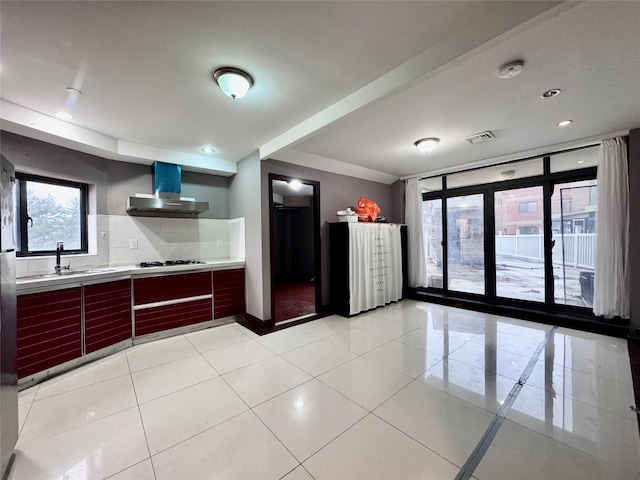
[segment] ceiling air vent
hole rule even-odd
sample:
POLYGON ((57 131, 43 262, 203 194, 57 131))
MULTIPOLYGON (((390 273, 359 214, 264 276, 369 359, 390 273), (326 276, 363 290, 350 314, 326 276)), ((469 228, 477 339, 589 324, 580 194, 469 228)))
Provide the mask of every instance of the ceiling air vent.
POLYGON ((465 140, 472 144, 482 143, 495 139, 495 135, 490 131, 486 131, 481 133, 475 134, 465 138, 465 140))

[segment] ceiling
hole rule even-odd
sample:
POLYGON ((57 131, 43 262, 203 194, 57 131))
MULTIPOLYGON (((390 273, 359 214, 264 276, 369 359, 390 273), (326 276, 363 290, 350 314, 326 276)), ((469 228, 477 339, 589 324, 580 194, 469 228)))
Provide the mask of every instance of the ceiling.
POLYGON ((233 176, 236 162, 258 150, 261 156, 386 183, 406 176, 454 169, 560 145, 572 145, 640 126, 640 2, 501 2, 497 1, 261 2, 124 2, 0 2, 0 125, 2 129, 109 158, 144 163, 159 160, 182 164, 184 169, 233 176), (226 65, 249 71, 256 83, 246 96, 235 101, 223 95, 211 77, 212 70, 226 65), (525 61, 524 73, 507 81, 497 78, 498 67, 517 58, 525 61), (430 136, 440 137, 440 145, 426 157, 414 147, 415 140, 430 136), (477 145, 468 144, 462 138, 486 130, 494 131, 497 140, 477 145), (75 118, 67 123, 54 117, 54 112, 66 108, 75 118), (541 100, 540 93, 553 87, 563 90, 556 98, 541 100), (66 86, 83 91, 77 99, 67 95, 66 86), (557 121, 574 119, 569 127, 557 128, 557 121), (216 149, 210 156, 201 151, 206 145, 216 149))

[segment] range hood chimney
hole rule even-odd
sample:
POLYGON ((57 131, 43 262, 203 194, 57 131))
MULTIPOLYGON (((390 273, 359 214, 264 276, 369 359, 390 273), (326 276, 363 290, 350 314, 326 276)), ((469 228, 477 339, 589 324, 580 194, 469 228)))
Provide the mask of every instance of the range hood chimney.
POLYGON ((209 209, 209 202, 198 202, 191 198, 181 197, 181 167, 175 164, 171 164, 155 161, 153 165, 153 173, 154 195, 137 194, 128 198, 127 205, 127 214, 135 216, 177 217, 186 218, 191 218, 209 209))

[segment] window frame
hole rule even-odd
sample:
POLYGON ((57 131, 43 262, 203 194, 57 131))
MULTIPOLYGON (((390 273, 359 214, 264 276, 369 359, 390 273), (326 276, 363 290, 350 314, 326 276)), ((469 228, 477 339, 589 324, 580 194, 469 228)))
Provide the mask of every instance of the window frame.
POLYGON ((17 211, 18 215, 16 220, 18 240, 16 247, 16 256, 24 258, 27 257, 38 257, 56 255, 56 250, 28 251, 28 219, 26 185, 27 181, 32 181, 57 186, 76 188, 80 191, 80 249, 65 249, 62 255, 69 255, 88 254, 88 184, 38 175, 16 172, 16 203, 18 207, 17 211))
MULTIPOLYGON (((452 188, 447 188, 447 176, 458 172, 437 175, 443 178, 442 190, 423 192, 422 201, 442 199, 443 239, 447 233, 447 199, 456 196, 482 193, 484 197, 485 213, 485 294, 466 293, 448 289, 449 276, 448 267, 448 246, 445 240, 442 246, 443 265, 442 272, 442 287, 416 287, 417 291, 431 292, 449 298, 474 301, 500 302, 505 305, 523 308, 545 308, 557 313, 563 312, 592 315, 591 308, 579 306, 555 303, 553 291, 553 272, 551 262, 546 261, 547 256, 551 257, 552 242, 551 221, 551 198, 556 184, 571 181, 592 180, 597 178, 597 167, 588 167, 551 173, 550 166, 552 156, 565 152, 595 147, 596 144, 514 160, 502 164, 507 165, 516 165, 521 162, 540 158, 543 163, 543 174, 497 182, 452 188), (496 296, 495 257, 495 245, 489 237, 495 236, 493 193, 497 191, 524 187, 543 186, 543 197, 545 268, 545 302, 539 302, 496 296)), ((478 170, 487 167, 476 167, 468 170, 478 170)))

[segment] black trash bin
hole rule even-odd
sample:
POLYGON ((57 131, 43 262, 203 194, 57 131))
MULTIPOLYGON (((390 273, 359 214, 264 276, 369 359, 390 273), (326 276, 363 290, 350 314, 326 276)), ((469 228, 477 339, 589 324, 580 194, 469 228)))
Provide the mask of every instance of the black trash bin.
POLYGON ((594 272, 582 271, 580 274, 579 280, 581 289, 581 296, 584 302, 589 306, 593 305, 594 279, 594 272))

